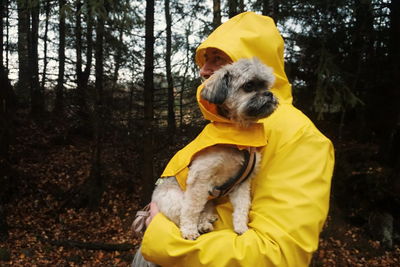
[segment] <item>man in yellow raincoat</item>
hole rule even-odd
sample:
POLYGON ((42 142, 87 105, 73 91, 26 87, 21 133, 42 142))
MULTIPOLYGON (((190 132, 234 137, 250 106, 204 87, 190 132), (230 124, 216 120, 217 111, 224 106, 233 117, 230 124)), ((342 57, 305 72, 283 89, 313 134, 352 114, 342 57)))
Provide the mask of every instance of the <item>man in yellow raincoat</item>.
POLYGON ((271 18, 250 12, 246 12, 236 16, 220 26, 196 50, 196 63, 200 66, 202 78, 207 78, 216 70, 225 64, 244 58, 258 57, 264 63, 273 68, 276 81, 271 91, 279 98, 279 108, 268 118, 259 121, 248 131, 239 131, 226 119, 217 114, 213 105, 197 97, 201 111, 210 123, 192 143, 177 153, 168 165, 162 176, 176 176, 183 185, 190 159, 195 153, 203 148, 217 143, 261 147, 262 159, 261 168, 252 182, 252 202, 249 214, 249 230, 241 235, 234 233, 232 223, 232 207, 227 196, 215 200, 219 220, 214 224, 215 230, 201 236, 195 241, 183 239, 177 226, 157 211, 157 207, 153 204, 148 226, 143 238, 141 252, 145 259, 161 266, 184 266, 189 267, 204 266, 225 267, 244 266, 248 267, 273 266, 307 266, 310 262, 313 252, 318 248, 319 235, 328 213, 331 180, 334 162, 333 146, 327 138, 321 134, 307 117, 292 105, 291 87, 284 70, 284 42, 271 18))

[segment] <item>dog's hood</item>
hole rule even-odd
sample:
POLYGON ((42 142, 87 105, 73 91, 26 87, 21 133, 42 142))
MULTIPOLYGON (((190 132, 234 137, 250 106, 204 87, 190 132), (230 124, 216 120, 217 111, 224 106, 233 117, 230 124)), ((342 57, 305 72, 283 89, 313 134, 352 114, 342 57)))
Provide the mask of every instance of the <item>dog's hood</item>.
MULTIPOLYGON (((284 42, 274 22, 270 17, 259 15, 253 12, 244 12, 234 17, 220 26, 197 48, 195 60, 200 68, 204 65, 206 48, 216 48, 223 51, 234 61, 244 58, 250 58, 257 57, 265 64, 273 68, 276 80, 271 90, 279 100, 279 104, 292 103, 292 98, 291 85, 288 80, 284 68, 284 42)), ((214 105, 200 98, 200 92, 204 86, 200 85, 197 92, 197 98, 201 110, 205 118, 211 121, 228 121, 217 114, 214 105)))

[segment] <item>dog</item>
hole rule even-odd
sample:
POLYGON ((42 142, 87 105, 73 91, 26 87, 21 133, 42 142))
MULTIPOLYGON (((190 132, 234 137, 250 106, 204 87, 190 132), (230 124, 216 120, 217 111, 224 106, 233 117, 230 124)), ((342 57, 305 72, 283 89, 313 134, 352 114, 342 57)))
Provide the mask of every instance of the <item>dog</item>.
MULTIPOLYGON (((182 191, 175 177, 159 178, 152 196, 152 201, 156 203, 160 211, 179 227, 183 238, 191 240, 197 239, 201 233, 205 233, 213 230, 213 224, 218 218, 214 209, 213 202, 209 197, 217 187, 224 184, 243 168, 245 157, 244 153, 235 146, 219 144, 204 149, 196 154, 190 164, 186 185, 186 190, 182 191)), ((272 69, 264 64, 258 58, 242 59, 224 66, 215 72, 206 82, 200 96, 205 100, 216 105, 218 114, 230 120, 239 127, 246 127, 255 122, 272 114, 278 104, 277 98, 269 91, 275 80, 272 69)), ((229 190, 228 194, 233 207, 233 219, 234 231, 238 234, 242 234, 248 230, 248 215, 251 203, 250 188, 250 181, 256 172, 261 158, 259 152, 255 152, 255 168, 249 177, 229 190)))

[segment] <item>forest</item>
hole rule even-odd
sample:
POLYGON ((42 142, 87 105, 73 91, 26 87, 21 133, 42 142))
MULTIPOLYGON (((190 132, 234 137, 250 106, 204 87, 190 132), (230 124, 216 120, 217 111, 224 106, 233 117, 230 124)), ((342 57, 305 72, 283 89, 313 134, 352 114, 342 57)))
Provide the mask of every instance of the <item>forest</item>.
POLYGON ((334 144, 336 161, 332 185, 329 216, 320 237, 319 249, 314 255, 311 266, 400 266, 400 1, 396 0, 285 0, 196 0, 190 1, 168 0, 121 0, 0 0, 0 266, 129 266, 141 240, 133 236, 130 227, 136 212, 148 202, 156 180, 171 157, 197 135, 207 123, 198 108, 195 96, 197 87, 201 82, 194 60, 195 48, 221 23, 244 11, 253 11, 273 18, 285 41, 285 69, 293 88, 294 105, 305 113, 334 144))

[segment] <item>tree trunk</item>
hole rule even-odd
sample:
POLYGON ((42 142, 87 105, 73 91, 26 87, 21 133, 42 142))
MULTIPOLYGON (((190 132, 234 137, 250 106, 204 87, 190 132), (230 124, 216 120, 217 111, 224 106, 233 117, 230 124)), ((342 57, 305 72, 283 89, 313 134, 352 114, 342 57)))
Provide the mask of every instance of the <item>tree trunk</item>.
POLYGON ((187 61, 185 65, 185 70, 182 79, 181 86, 180 99, 179 104, 180 124, 181 129, 182 131, 183 121, 183 98, 184 92, 186 85, 186 80, 187 74, 189 70, 189 64, 190 66, 189 60, 191 60, 190 55, 190 44, 189 40, 190 32, 190 27, 188 27, 185 31, 185 41, 186 59, 187 61))
POLYGON ((8 159, 9 146, 13 137, 12 124, 13 117, 15 112, 15 106, 16 102, 14 92, 10 82, 8 78, 7 71, 2 64, 0 67, 0 159, 8 159))
MULTIPOLYGON (((10 82, 8 78, 8 69, 4 67, 3 62, 3 37, 4 27, 3 20, 7 9, 8 11, 8 1, 1 1, 0 4, 0 74, 0 184, 4 185, 1 180, 7 175, 4 172, 4 165, 7 160, 8 162, 9 154, 9 149, 13 135, 13 123, 12 123, 15 111, 15 97, 13 89, 10 82)), ((3 189, 3 185, 1 190, 0 188, 0 236, 6 233, 6 226, 4 218, 5 217, 2 208, 2 197, 3 195, 1 191, 3 189)))
POLYGON ((87 87, 91 69, 92 65, 92 47, 93 43, 92 39, 93 25, 93 21, 91 9, 90 2, 89 0, 85 0, 84 4, 87 6, 84 9, 81 0, 77 0, 76 5, 76 26, 75 30, 76 46, 75 45, 76 53, 76 63, 77 85, 77 102, 79 110, 78 115, 80 119, 80 129, 85 133, 90 133, 93 128, 91 125, 91 121, 89 117, 89 112, 87 102, 87 87), (82 56, 83 50, 83 45, 82 18, 82 14, 85 9, 87 13, 85 15, 87 28, 85 38, 86 36, 86 65, 84 70, 82 70, 83 64, 82 56))
POLYGON ((116 52, 114 58, 115 65, 113 75, 113 80, 112 78, 113 83, 113 87, 115 87, 115 86, 118 81, 119 75, 119 71, 121 66, 122 60, 122 52, 123 38, 124 29, 121 26, 118 30, 119 35, 118 40, 118 47, 116 47, 116 52))
POLYGON ((29 67, 31 75, 30 77, 31 97, 31 112, 34 116, 38 117, 43 113, 44 109, 44 95, 40 87, 39 80, 39 75, 38 52, 38 43, 39 19, 40 3, 41 2, 37 1, 32 3, 35 5, 31 7, 31 26, 29 48, 29 67))
MULTIPOLYGON (((370 41, 372 32, 374 32, 373 27, 373 14, 371 13, 372 9, 370 0, 366 1, 355 2, 353 7, 355 20, 352 50, 350 54, 352 55, 351 59, 354 65, 354 78, 352 79, 351 90, 365 99, 369 95, 371 95, 373 84, 367 82, 362 78, 365 76, 369 58, 373 55, 370 50, 371 43, 370 41)), ((371 136, 366 135, 368 124, 367 126, 368 117, 366 113, 367 111, 365 106, 361 106, 356 109, 357 130, 355 133, 359 139, 364 141, 371 136)))
POLYGON ((245 11, 245 7, 244 0, 238 0, 238 13, 241 13, 245 11))
POLYGON ((29 47, 28 43, 29 37, 30 27, 29 12, 27 4, 27 0, 17 1, 18 7, 18 62, 19 66, 18 77, 18 83, 16 89, 17 95, 20 100, 21 104, 29 104, 30 88, 30 73, 28 57, 29 47))
MULTIPOLYGON (((397 114, 394 114, 393 118, 399 132, 398 136, 400 139, 400 108, 398 104, 398 100, 400 99, 400 90, 399 86, 400 82, 400 24, 400 2, 392 0, 390 6, 390 17, 391 21, 390 26, 390 38, 389 51, 390 55, 392 68, 392 85, 390 86, 394 92, 394 99, 395 99, 393 107, 397 109, 397 114)), ((397 151, 397 161, 400 162, 400 146, 397 151)), ((400 145, 400 140, 398 140, 399 144, 400 145)))
POLYGON ((144 130, 143 143, 144 147, 143 152, 143 157, 144 161, 143 166, 143 174, 144 196, 143 200, 145 204, 150 201, 154 183, 153 172, 153 122, 154 110, 153 106, 154 92, 154 83, 153 79, 154 71, 154 0, 146 0, 145 41, 145 59, 144 82, 144 130))
MULTIPOLYGON (((108 13, 101 14, 101 13, 97 11, 95 53, 95 90, 94 109, 91 115, 91 123, 93 126, 93 139, 91 151, 92 152, 91 159, 91 167, 89 176, 84 183, 78 190, 77 194, 75 195, 75 199, 71 200, 75 207, 85 207, 91 209, 97 208, 101 200, 102 195, 104 191, 104 181, 102 171, 102 160, 101 156, 102 152, 102 146, 104 126, 103 122, 104 118, 103 93, 104 83, 103 85, 104 68, 103 64, 104 60, 104 55, 103 51, 104 47, 104 42, 105 20, 104 15, 108 13)), ((102 10, 102 8, 98 6, 98 10, 102 10)), ((83 77, 84 80, 87 77, 83 77)))
POLYGON ((4 61, 3 57, 3 53, 4 41, 3 43, 4 37, 4 23, 3 25, 4 19, 3 21, 4 17, 6 8, 6 1, 2 1, 4 0, 0 1, 0 62, 2 65, 4 61))
POLYGON ((83 81, 82 79, 83 87, 86 89, 90 75, 91 70, 92 66, 93 40, 93 27, 94 23, 93 19, 92 6, 90 5, 91 1, 90 0, 86 0, 86 7, 87 11, 86 18, 87 29, 86 34, 86 65, 83 74, 83 81))
POLYGON ((394 88, 397 86, 396 92, 398 97, 400 91, 398 87, 400 83, 400 26, 400 2, 398 1, 392 0, 390 6, 390 17, 391 21, 390 26, 390 42, 389 46, 390 50, 390 58, 392 59, 393 75, 393 82, 394 88))
POLYGON ((104 45, 104 29, 105 23, 104 19, 101 14, 98 14, 97 19, 96 31, 96 35, 95 60, 96 60, 95 67, 95 78, 96 100, 96 106, 101 107, 103 103, 103 95, 104 79, 103 81, 104 73, 104 68, 103 64, 104 58, 104 51, 103 53, 104 45))
POLYGON ((13 120, 16 106, 16 102, 14 92, 7 75, 7 70, 0 64, 0 185, 0 242, 8 238, 8 228, 5 211, 3 207, 4 201, 9 198, 8 195, 11 184, 14 180, 10 174, 9 159, 9 149, 15 135, 14 134, 13 120))
POLYGON ((66 3, 65 0, 59 0, 59 39, 58 56, 59 60, 58 75, 56 89, 56 97, 55 102, 54 113, 59 115, 63 113, 64 105, 64 84, 65 62, 65 43, 66 37, 65 12, 64 8, 66 3))
POLYGON ((267 16, 271 15, 270 14, 270 8, 269 4, 271 0, 262 0, 262 15, 267 16))
POLYGON ((41 90, 44 91, 46 82, 47 63, 48 65, 47 56, 47 48, 48 34, 49 22, 51 7, 51 2, 50 0, 46 0, 45 13, 45 30, 43 40, 43 71, 41 85, 41 90))
POLYGON ((221 26, 221 0, 213 0, 213 29, 216 29, 220 24, 221 26))
POLYGON ((103 128, 104 109, 103 104, 103 91, 104 83, 103 79, 104 73, 103 59, 104 53, 103 54, 104 40, 104 30, 105 22, 102 14, 98 14, 97 19, 96 31, 95 64, 95 101, 93 118, 93 122, 94 130, 93 128, 94 137, 92 151, 92 163, 89 178, 90 189, 88 197, 88 206, 93 209, 99 205, 104 188, 104 184, 102 172, 102 163, 101 156, 102 150, 103 128))
POLYGON ((82 3, 80 0, 76 0, 76 5, 75 16, 76 20, 75 31, 75 43, 76 61, 76 65, 77 85, 77 89, 78 95, 82 87, 82 73, 83 75, 82 68, 82 15, 81 17, 82 9, 82 3))
POLYGON ((263 0, 262 3, 262 13, 263 15, 272 17, 274 20, 276 24, 278 20, 278 8, 279 6, 278 1, 274 0, 263 0))
MULTIPOLYGON (((386 94, 387 103, 388 107, 384 108, 390 112, 384 112, 385 119, 390 126, 387 129, 380 154, 384 161, 389 165, 394 167, 394 172, 393 176, 398 175, 396 179, 400 179, 399 171, 400 169, 399 162, 400 164, 400 108, 397 101, 400 99, 400 90, 399 86, 400 82, 400 18, 400 1, 392 1, 390 5, 390 28, 389 51, 390 65, 389 69, 391 70, 390 77, 391 75, 390 83, 385 91, 389 90, 390 94, 386 94)), ((397 181, 398 189, 400 195, 400 181, 397 181)))
POLYGON ((2 64, 0 66, 0 159, 8 159, 9 147, 14 137, 12 123, 16 107, 16 99, 13 88, 8 78, 7 71, 2 64))
POLYGON ((238 0, 228 0, 228 14, 229 18, 231 18, 238 14, 238 0))
MULTIPOLYGON (((5 50, 7 54, 7 56, 9 51, 8 42, 8 31, 9 25, 8 21, 9 17, 9 1, 7 0, 4 0, 0 1, 0 63, 3 67, 4 57, 4 45, 6 49, 5 50), (6 44, 5 46, 4 44, 4 34, 6 28, 6 44), (4 22, 4 18, 5 20, 5 25, 4 22)), ((8 70, 8 56, 6 58, 6 70, 8 70)))
POLYGON ((174 135, 176 127, 175 120, 175 116, 174 101, 175 103, 174 94, 174 89, 172 73, 171 68, 171 62, 172 50, 171 45, 172 39, 172 35, 171 26, 172 28, 170 9, 170 0, 165 0, 165 7, 166 29, 166 53, 165 57, 166 61, 166 72, 168 87, 168 131, 171 139, 174 135))
POLYGON ((114 69, 111 88, 111 93, 109 101, 112 105, 114 100, 115 89, 117 88, 119 75, 119 71, 121 67, 122 63, 122 50, 123 42, 124 30, 123 26, 119 26, 118 29, 118 44, 115 51, 114 60, 115 64, 114 69))
POLYGON ((6 51, 6 60, 5 67, 8 71, 9 67, 9 33, 9 0, 7 0, 6 3, 5 11, 6 19, 6 43, 5 47, 6 51))

